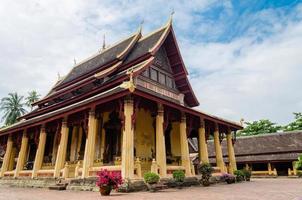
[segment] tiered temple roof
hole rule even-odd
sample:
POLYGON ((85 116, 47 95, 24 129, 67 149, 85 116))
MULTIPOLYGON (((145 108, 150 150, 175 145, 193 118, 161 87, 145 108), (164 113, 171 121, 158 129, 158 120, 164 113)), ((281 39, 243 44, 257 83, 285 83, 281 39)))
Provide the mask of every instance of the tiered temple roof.
POLYGON ((145 70, 152 65, 161 47, 164 48, 170 65, 175 83, 175 90, 179 93, 175 95, 183 95, 183 102, 164 94, 160 94, 145 88, 137 84, 133 93, 135 95, 140 95, 150 99, 163 102, 173 107, 178 108, 188 113, 191 113, 224 125, 229 126, 235 130, 242 128, 240 124, 222 119, 191 108, 200 105, 187 78, 188 73, 181 56, 172 26, 171 19, 166 25, 151 33, 142 37, 141 29, 127 38, 110 47, 99 52, 93 56, 76 65, 62 80, 58 81, 48 94, 43 98, 33 104, 37 109, 21 117, 19 122, 13 125, 0 130, 0 135, 14 132, 20 129, 33 126, 37 123, 50 121, 61 117, 67 113, 87 109, 88 105, 106 102, 116 98, 128 95, 130 93, 128 89, 121 87, 122 83, 133 77, 134 79, 138 76, 145 70))

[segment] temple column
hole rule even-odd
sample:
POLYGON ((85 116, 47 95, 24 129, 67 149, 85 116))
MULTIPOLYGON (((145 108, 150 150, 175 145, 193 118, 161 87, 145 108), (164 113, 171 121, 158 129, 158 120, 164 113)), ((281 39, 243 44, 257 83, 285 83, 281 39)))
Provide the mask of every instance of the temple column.
POLYGON ((26 130, 24 130, 22 138, 21 146, 18 157, 15 171, 14 177, 18 177, 19 176, 19 172, 23 169, 26 159, 27 152, 28 146, 28 138, 26 130))
POLYGON ((72 162, 76 160, 77 147, 78 133, 78 128, 77 126, 73 126, 72 131, 72 135, 70 151, 70 161, 72 162))
POLYGON ((13 145, 12 137, 10 136, 9 136, 7 141, 7 145, 5 155, 3 159, 2 167, 1 168, 0 177, 3 177, 4 173, 8 170, 10 159, 12 151, 13 145))
POLYGON ((46 131, 44 125, 43 125, 40 130, 39 142, 38 145, 37 152, 36 152, 34 164, 32 174, 32 178, 36 177, 37 175, 38 170, 40 170, 42 166, 43 162, 44 153, 45 149, 46 139, 46 131))
POLYGON ((68 139, 68 135, 69 129, 67 125, 67 118, 64 118, 62 122, 61 132, 60 143, 58 149, 57 155, 54 172, 54 177, 60 177, 60 172, 64 167, 65 162, 66 158, 66 154, 68 139))
POLYGON ((229 163, 231 171, 232 174, 235 170, 237 170, 236 160, 235 156, 233 143, 232 141, 232 137, 231 130, 229 129, 226 137, 227 139, 227 143, 228 155, 229 163))
POLYGON ((189 150, 187 138, 186 127, 186 118, 185 114, 182 114, 180 125, 180 138, 181 156, 182 165, 185 169, 185 172, 186 176, 191 176, 191 163, 189 155, 189 150))
POLYGON ((201 119, 199 131, 198 130, 199 138, 199 153, 200 163, 209 163, 208 152, 206 139, 205 128, 204 120, 202 119, 201 119))
POLYGON ((80 125, 78 129, 79 130, 78 134, 78 138, 76 152, 76 160, 79 160, 83 158, 80 158, 80 154, 82 141, 83 133, 83 129, 80 125))
POLYGON ((216 122, 215 124, 214 137, 214 141, 216 157, 216 161, 217 167, 219 167, 222 173, 223 172, 225 171, 225 165, 223 159, 222 150, 219 137, 219 130, 218 125, 216 122))
POLYGON ((122 171, 122 177, 125 179, 129 178, 133 178, 134 174, 134 130, 132 124, 132 117, 134 112, 133 101, 134 100, 126 99, 124 102, 124 126, 122 140, 122 171))
POLYGON ((268 170, 268 174, 271 175, 272 173, 272 168, 271 163, 269 163, 267 164, 268 170))
POLYGON ((95 117, 95 112, 96 111, 92 110, 89 112, 88 129, 88 134, 85 147, 85 152, 83 166, 82 178, 85 178, 89 176, 89 168, 93 166, 95 150, 96 132, 97 132, 96 127, 96 123, 97 121, 95 117))
POLYGON ((156 160, 159 167, 159 173, 161 177, 166 177, 167 173, 166 164, 166 154, 165 139, 163 126, 164 120, 164 110, 162 105, 160 103, 158 106, 158 113, 156 117, 156 160))

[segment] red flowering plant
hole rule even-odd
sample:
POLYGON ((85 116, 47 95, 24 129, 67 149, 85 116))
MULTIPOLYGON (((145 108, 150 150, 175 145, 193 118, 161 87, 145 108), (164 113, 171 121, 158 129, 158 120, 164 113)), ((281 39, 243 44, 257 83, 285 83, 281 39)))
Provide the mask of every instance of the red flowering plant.
POLYGON ((123 183, 121 175, 122 174, 118 171, 109 171, 105 169, 106 170, 102 170, 97 173, 98 177, 96 184, 99 187, 109 187, 113 189, 118 189, 119 186, 123 183))

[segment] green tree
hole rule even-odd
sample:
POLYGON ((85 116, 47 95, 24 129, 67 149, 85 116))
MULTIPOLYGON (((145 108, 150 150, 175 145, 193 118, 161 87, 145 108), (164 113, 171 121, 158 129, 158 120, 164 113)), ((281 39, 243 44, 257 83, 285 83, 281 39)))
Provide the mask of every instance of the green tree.
POLYGON ((290 123, 284 127, 284 131, 291 131, 298 130, 302 130, 302 113, 300 112, 298 113, 293 113, 295 116, 295 121, 294 121, 290 123))
POLYGON ((2 120, 4 120, 5 125, 10 125, 16 122, 17 122, 17 118, 21 116, 26 113, 26 110, 24 109, 23 96, 19 96, 16 92, 14 93, 9 93, 7 97, 2 98, 0 104, 0 110, 4 113, 4 117, 3 115, 2 120))
POLYGON ((298 170, 302 169, 302 156, 301 154, 298 158, 298 161, 295 162, 295 168, 298 170))
POLYGON ((262 134, 269 133, 273 133, 279 131, 277 130, 281 130, 281 126, 278 126, 274 123, 269 120, 265 119, 260 119, 262 120, 251 122, 246 122, 245 124, 247 125, 243 130, 239 131, 239 136, 245 136, 262 134))
POLYGON ((26 97, 26 104, 29 108, 30 106, 31 112, 33 109, 32 103, 33 103, 39 100, 39 99, 41 95, 39 94, 34 90, 29 92, 28 93, 28 97, 26 97))

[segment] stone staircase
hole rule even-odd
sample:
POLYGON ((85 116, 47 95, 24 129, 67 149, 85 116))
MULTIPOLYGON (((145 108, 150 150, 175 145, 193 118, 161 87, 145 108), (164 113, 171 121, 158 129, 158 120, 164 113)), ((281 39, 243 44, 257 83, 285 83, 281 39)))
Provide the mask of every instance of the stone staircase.
POLYGON ((55 184, 56 185, 52 185, 48 187, 48 189, 53 190, 66 190, 66 189, 70 182, 69 180, 63 180, 62 179, 58 180, 55 184))

